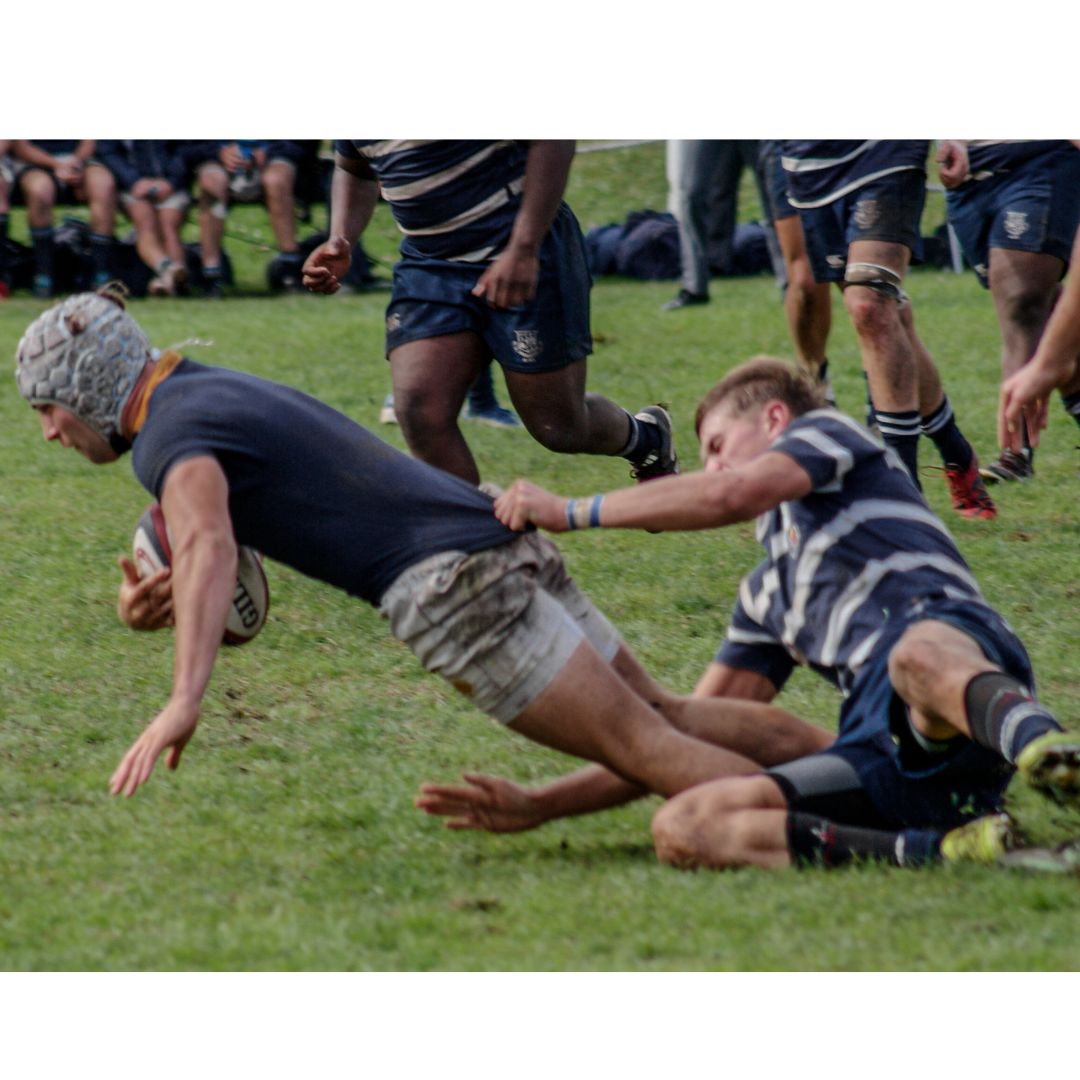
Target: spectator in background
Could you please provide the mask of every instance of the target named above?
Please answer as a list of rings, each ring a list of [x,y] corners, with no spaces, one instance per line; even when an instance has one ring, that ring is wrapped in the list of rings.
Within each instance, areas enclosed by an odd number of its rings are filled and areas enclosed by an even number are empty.
[[[1032,358],[1061,289],[1060,282],[1068,266],[1070,248],[1080,220],[1080,152],[1067,140],[945,140],[940,143],[937,158],[946,195],[948,218],[981,285],[990,291],[1002,333],[1001,376],[1006,381]],[[1004,447],[999,457],[980,471],[987,482],[1022,481],[1034,476],[1032,442],[1021,422],[1019,448]],[[1065,395],[1065,408],[1080,424],[1080,394]]]
[[[32,292],[37,298],[51,298],[55,291],[55,239],[53,210],[57,200],[88,204],[90,213],[90,242],[94,288],[99,287],[110,279],[110,258],[116,215],[116,185],[110,172],[94,159],[95,140],[14,140],[12,146],[15,163],[15,179],[27,205],[35,268]]]
[[[174,296],[186,290],[185,254],[180,231],[190,199],[187,190],[187,169],[176,142],[159,140],[100,140],[96,157],[112,174],[120,193],[120,202],[135,230],[137,252],[142,260],[156,275],[149,284],[149,294]]]
[[[679,224],[681,272],[680,291],[664,305],[664,310],[675,310],[688,306],[707,303],[710,273],[721,276],[733,273],[733,245],[737,214],[738,188],[743,169],[749,167],[754,175],[767,229],[769,204],[766,185],[759,162],[759,144],[757,140],[668,140],[666,165],[669,193],[668,208]],[[779,253],[774,253],[775,237],[770,237],[770,256],[779,279]]]
[[[200,191],[200,225],[204,276],[220,290],[222,275],[221,243],[228,203],[265,201],[278,252],[277,261],[281,271],[277,281],[287,290],[300,290],[301,257],[296,236],[294,188],[299,165],[304,156],[304,146],[297,141],[283,140],[264,141],[231,140],[189,144],[186,154],[189,165],[194,165]]]
[[[9,192],[13,176],[8,151],[10,147],[10,140],[0,140],[0,301],[6,299],[10,293],[11,284],[9,273],[7,254],[7,233],[10,207]]]

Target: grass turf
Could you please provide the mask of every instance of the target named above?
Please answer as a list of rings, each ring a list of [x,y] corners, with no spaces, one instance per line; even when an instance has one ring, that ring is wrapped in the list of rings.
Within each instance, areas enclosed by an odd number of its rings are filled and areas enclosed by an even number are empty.
[[[526,969],[1074,969],[1080,965],[1078,882],[968,867],[907,872],[869,866],[841,872],[682,874],[656,865],[647,830],[654,801],[508,838],[448,833],[410,807],[418,783],[475,767],[529,781],[555,775],[574,763],[503,732],[423,671],[366,606],[271,563],[271,619],[257,643],[221,653],[199,729],[176,775],[162,768],[133,801],[109,800],[106,779],[129,743],[166,699],[170,680],[171,634],[132,635],[114,618],[116,563],[148,498],[123,463],[99,469],[40,441],[35,421],[9,382],[0,399],[0,602],[4,631],[0,652],[0,965],[9,970]],[[159,346],[194,336],[216,342],[190,355],[292,383],[373,427],[389,381],[381,350],[383,295],[268,297],[261,290],[267,232],[260,210],[242,208],[229,217],[239,294],[222,303],[197,300],[135,303],[133,312]],[[1072,663],[1080,633],[1076,612],[1076,430],[1056,406],[1033,483],[996,490],[1002,511],[996,523],[968,523],[950,512],[942,479],[924,476],[928,497],[948,523],[989,597],[1009,618],[1031,651],[1043,698],[1069,723],[1080,704]],[[590,387],[632,408],[658,399],[670,403],[685,465],[693,465],[692,412],[699,395],[733,364],[757,352],[791,353],[775,285],[764,277],[716,282],[711,306],[660,313],[675,284],[603,280],[594,289]],[[654,674],[688,691],[721,637],[738,578],[759,558],[749,524],[705,535],[582,534],[560,541],[568,563]],[[992,455],[999,345],[991,302],[970,277],[917,269],[909,280],[920,332],[936,357],[962,425],[984,457]],[[621,219],[628,209],[664,204],[663,151],[655,145],[578,157],[568,197],[585,225]],[[622,460],[552,456],[523,433],[465,427],[485,478],[505,482],[520,474],[574,495],[609,489],[628,481]],[[829,358],[841,407],[861,416],[862,380],[853,335],[838,307]],[[838,699],[820,680],[799,672],[780,700],[809,719],[831,724]],[[20,294],[0,307],[0,349],[10,359],[22,328],[45,306]],[[364,240],[385,277],[397,241],[384,206]],[[745,184],[741,217],[757,215],[750,187]],[[940,205],[931,199],[923,231],[940,221]],[[396,427],[378,432],[401,447]]]

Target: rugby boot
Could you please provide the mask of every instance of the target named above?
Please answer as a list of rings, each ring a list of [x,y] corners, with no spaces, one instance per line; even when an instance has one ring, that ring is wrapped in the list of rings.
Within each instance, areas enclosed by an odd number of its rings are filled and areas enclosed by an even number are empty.
[[[1021,844],[1013,822],[1007,813],[999,813],[978,818],[948,832],[941,838],[940,851],[942,861],[948,863],[971,863],[983,865],[995,865],[1007,853],[1018,848]]]
[[[659,445],[639,460],[632,462],[631,476],[638,482],[643,482],[663,476],[678,474],[679,470],[673,442],[671,419],[666,409],[659,404],[643,408],[633,418],[643,424],[653,425],[658,429],[660,437]]]
[[[1063,731],[1051,731],[1030,742],[1019,755],[1016,762],[1018,773],[1027,785],[1059,805],[1080,811],[1080,735]]]
[[[973,456],[971,462],[966,470],[962,470],[955,466],[946,465],[944,470],[954,511],[967,518],[972,519],[993,520],[997,515],[997,509],[984,484],[980,474],[977,459]]]
[[[1033,457],[1030,448],[1019,452],[1008,449],[1004,449],[998,458],[979,470],[980,474],[985,481],[992,484],[1001,482],[1024,481],[1032,478],[1034,474]]]

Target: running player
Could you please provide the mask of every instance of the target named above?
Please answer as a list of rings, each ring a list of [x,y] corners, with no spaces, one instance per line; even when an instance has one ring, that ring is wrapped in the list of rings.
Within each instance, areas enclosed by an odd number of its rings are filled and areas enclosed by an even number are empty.
[[[527,430],[543,445],[556,452],[619,455],[630,461],[638,481],[677,472],[669,415],[660,406],[649,406],[632,415],[601,395],[586,392],[586,359],[592,348],[589,321],[590,281],[579,224],[562,198],[574,150],[573,142],[403,140],[335,142],[330,239],[315,249],[304,264],[304,282],[313,292],[334,293],[348,269],[353,245],[372,217],[380,187],[404,235],[386,319],[386,351],[391,367],[395,413],[413,455],[476,484],[480,473],[457,423],[468,388],[494,357],[502,366],[512,402]]]
[[[946,188],[947,216],[981,285],[990,290],[1001,329],[1003,382],[1014,374],[1032,357],[1060,290],[1060,282],[1068,266],[1069,251],[1080,220],[1080,152],[1069,140],[983,140],[979,141],[942,141],[937,155],[942,183]],[[980,470],[987,482],[1026,480],[1034,474],[1031,442],[1023,430],[1020,450],[1005,447],[998,458]],[[1080,392],[1065,396],[1065,408],[1080,424]]]
[[[781,147],[790,203],[798,208],[815,281],[839,283],[856,332],[877,423],[883,437],[903,461],[918,487],[918,440],[921,433],[930,436],[941,455],[954,509],[965,517],[991,519],[997,513],[981,479],[974,451],[959,429],[933,361],[915,330],[910,301],[901,287],[912,255],[922,252],[919,225],[925,198],[926,161],[929,144],[925,141],[835,140],[825,141],[784,140]]]

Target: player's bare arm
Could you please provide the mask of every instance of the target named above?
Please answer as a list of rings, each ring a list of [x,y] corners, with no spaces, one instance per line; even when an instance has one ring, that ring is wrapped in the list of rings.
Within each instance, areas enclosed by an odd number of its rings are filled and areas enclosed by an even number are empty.
[[[167,765],[174,770],[197,725],[201,702],[223,634],[236,578],[237,552],[228,510],[228,487],[224,472],[214,457],[202,456],[186,459],[169,470],[160,502],[173,535],[172,586],[176,631],[173,688],[169,702],[130,748],[111,778],[111,794],[132,795],[150,776],[157,758],[168,748]]]
[[[346,158],[339,154],[335,158],[335,164],[331,188],[331,217],[329,238],[312,252],[304,263],[302,274],[304,285],[313,292],[332,294],[337,292],[351,264],[352,249],[373,215],[378,199],[378,183],[366,162]]]
[[[539,249],[553,222],[561,204],[575,148],[574,140],[540,140],[531,142],[526,162],[522,200],[507,246],[481,277],[472,291],[474,295],[485,298],[494,308],[504,309],[528,303],[535,294],[539,273]]]
[[[657,479],[645,484],[597,496],[570,499],[555,495],[524,480],[515,481],[495,502],[496,517],[510,528],[521,530],[532,524],[556,533],[582,527],[631,528],[671,531],[691,531],[718,527],[753,518],[787,500],[800,498],[812,490],[811,477],[787,455],[769,452],[747,464],[719,472],[706,471]]]

